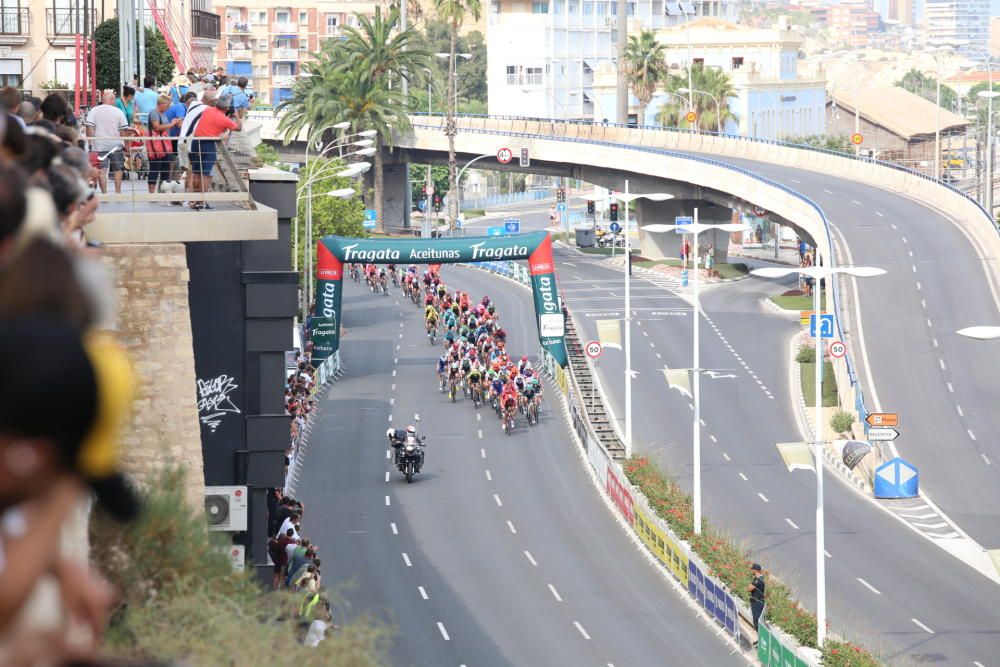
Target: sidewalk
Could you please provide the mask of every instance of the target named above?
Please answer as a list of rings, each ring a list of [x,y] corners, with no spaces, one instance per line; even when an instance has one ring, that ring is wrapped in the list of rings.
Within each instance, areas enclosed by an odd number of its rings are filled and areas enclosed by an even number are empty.
[[[734,256],[750,258],[768,262],[796,266],[801,265],[796,247],[791,245],[780,246],[776,258],[773,245],[754,244],[744,245],[731,243],[729,249],[729,255]]]

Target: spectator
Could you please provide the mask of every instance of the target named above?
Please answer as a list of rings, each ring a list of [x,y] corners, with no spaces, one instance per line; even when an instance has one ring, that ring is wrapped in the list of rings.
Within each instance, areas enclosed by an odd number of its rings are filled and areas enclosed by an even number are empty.
[[[115,101],[115,105],[123,112],[126,117],[129,127],[134,123],[135,109],[134,99],[136,90],[130,86],[127,85],[123,87],[121,97]]]
[[[12,252],[15,240],[20,230],[26,215],[27,205],[25,194],[27,187],[27,180],[20,168],[8,162],[0,162],[0,267]]]
[[[150,162],[148,180],[149,193],[156,193],[159,182],[169,180],[173,158],[173,143],[165,139],[158,140],[154,138],[147,144],[147,151]],[[170,98],[166,95],[160,95],[156,108],[149,113],[149,133],[151,137],[168,137],[170,131],[181,126],[182,118],[167,119],[166,113],[170,104]]]
[[[316,618],[310,623],[305,637],[303,641],[304,645],[311,647],[317,647],[325,638],[326,633],[329,629],[338,627],[332,624],[333,616],[328,604],[322,606],[321,610],[316,614]]]
[[[110,171],[113,175],[116,193],[120,195],[124,164],[124,144],[120,137],[129,127],[129,121],[124,112],[117,106],[114,92],[107,89],[102,96],[102,104],[94,107],[87,114],[85,122],[88,137],[97,137],[92,143],[91,149],[98,154],[99,178],[99,185],[102,192],[107,192],[107,172]]]
[[[238,131],[243,127],[240,119],[233,120],[230,116],[232,97],[224,95],[219,97],[214,107],[207,108],[202,114],[194,131],[195,141],[192,147],[192,162],[194,177],[198,191],[202,193],[210,191],[213,170],[217,159],[217,142],[222,140],[228,131],[234,130]],[[196,203],[191,207],[197,210],[210,210],[214,208],[209,203]]]
[[[24,123],[26,125],[30,125],[37,121],[39,116],[38,110],[32,102],[26,100],[20,103],[17,110],[18,114]]]
[[[135,108],[137,113],[147,115],[157,108],[159,95],[155,89],[155,77],[146,75],[143,80],[143,84],[136,93],[134,98]]]
[[[288,563],[288,545],[294,546],[297,542],[294,536],[294,529],[290,528],[277,538],[274,551],[277,556],[277,560],[271,557],[275,564],[274,577],[274,589],[276,590],[280,588],[282,574],[286,568]]]
[[[231,84],[220,90],[220,95],[232,95],[232,109],[239,118],[245,118],[246,113],[250,106],[250,100],[246,90],[249,80],[245,77],[240,77],[235,84]]]
[[[298,512],[292,512],[282,523],[278,532],[280,534],[285,534],[287,530],[292,529],[295,533],[295,537],[298,537],[297,530],[295,530],[295,526],[299,523],[300,515]]]
[[[753,563],[751,570],[753,578],[747,589],[750,594],[750,603],[752,614],[752,621],[754,629],[758,630],[758,623],[765,606],[765,590],[766,586],[762,571],[762,566],[758,563]],[[756,640],[754,643],[756,647]]]
[[[51,122],[56,125],[65,125],[70,115],[70,108],[68,103],[63,96],[55,93],[50,93],[43,101],[40,107],[43,119]]]

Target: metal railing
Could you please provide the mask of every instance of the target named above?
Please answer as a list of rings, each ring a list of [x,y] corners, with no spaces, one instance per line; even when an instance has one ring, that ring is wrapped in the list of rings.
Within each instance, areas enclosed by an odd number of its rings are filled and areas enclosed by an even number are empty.
[[[46,8],[46,32],[48,36],[72,37],[83,32],[84,23],[96,28],[96,9],[89,10],[89,17],[82,9],[72,8]]]
[[[0,11],[0,37],[9,36],[30,36],[31,19],[29,10],[26,8],[2,8]]]
[[[221,19],[219,15],[211,12],[196,10],[191,10],[191,36],[195,38],[219,40],[221,36]]]

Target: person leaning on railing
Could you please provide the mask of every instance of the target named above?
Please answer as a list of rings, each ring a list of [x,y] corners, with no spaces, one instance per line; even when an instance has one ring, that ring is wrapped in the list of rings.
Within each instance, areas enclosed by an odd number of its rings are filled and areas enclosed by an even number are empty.
[[[211,174],[217,160],[217,144],[230,131],[238,131],[242,129],[242,119],[232,119],[232,96],[222,95],[217,100],[215,106],[206,108],[198,121],[194,133],[195,140],[191,148],[191,159],[197,190],[202,193],[210,191],[212,178]],[[213,208],[209,203],[196,203],[191,206],[197,210],[209,210]]]
[[[158,97],[156,108],[149,113],[149,133],[152,138],[147,146],[147,152],[149,159],[148,188],[150,193],[156,193],[159,183],[170,179],[171,167],[174,157],[173,143],[167,138],[172,130],[180,127],[183,118],[176,117],[171,120],[167,117],[167,112],[171,104],[171,97],[165,94]]]

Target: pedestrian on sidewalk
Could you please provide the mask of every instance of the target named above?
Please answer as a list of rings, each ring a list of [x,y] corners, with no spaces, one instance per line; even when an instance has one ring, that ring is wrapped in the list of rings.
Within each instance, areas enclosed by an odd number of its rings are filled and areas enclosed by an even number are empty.
[[[752,620],[755,631],[757,630],[759,621],[765,606],[765,590],[766,586],[760,563],[753,563],[751,570],[753,578],[747,589],[750,593],[750,604],[752,615]]]

